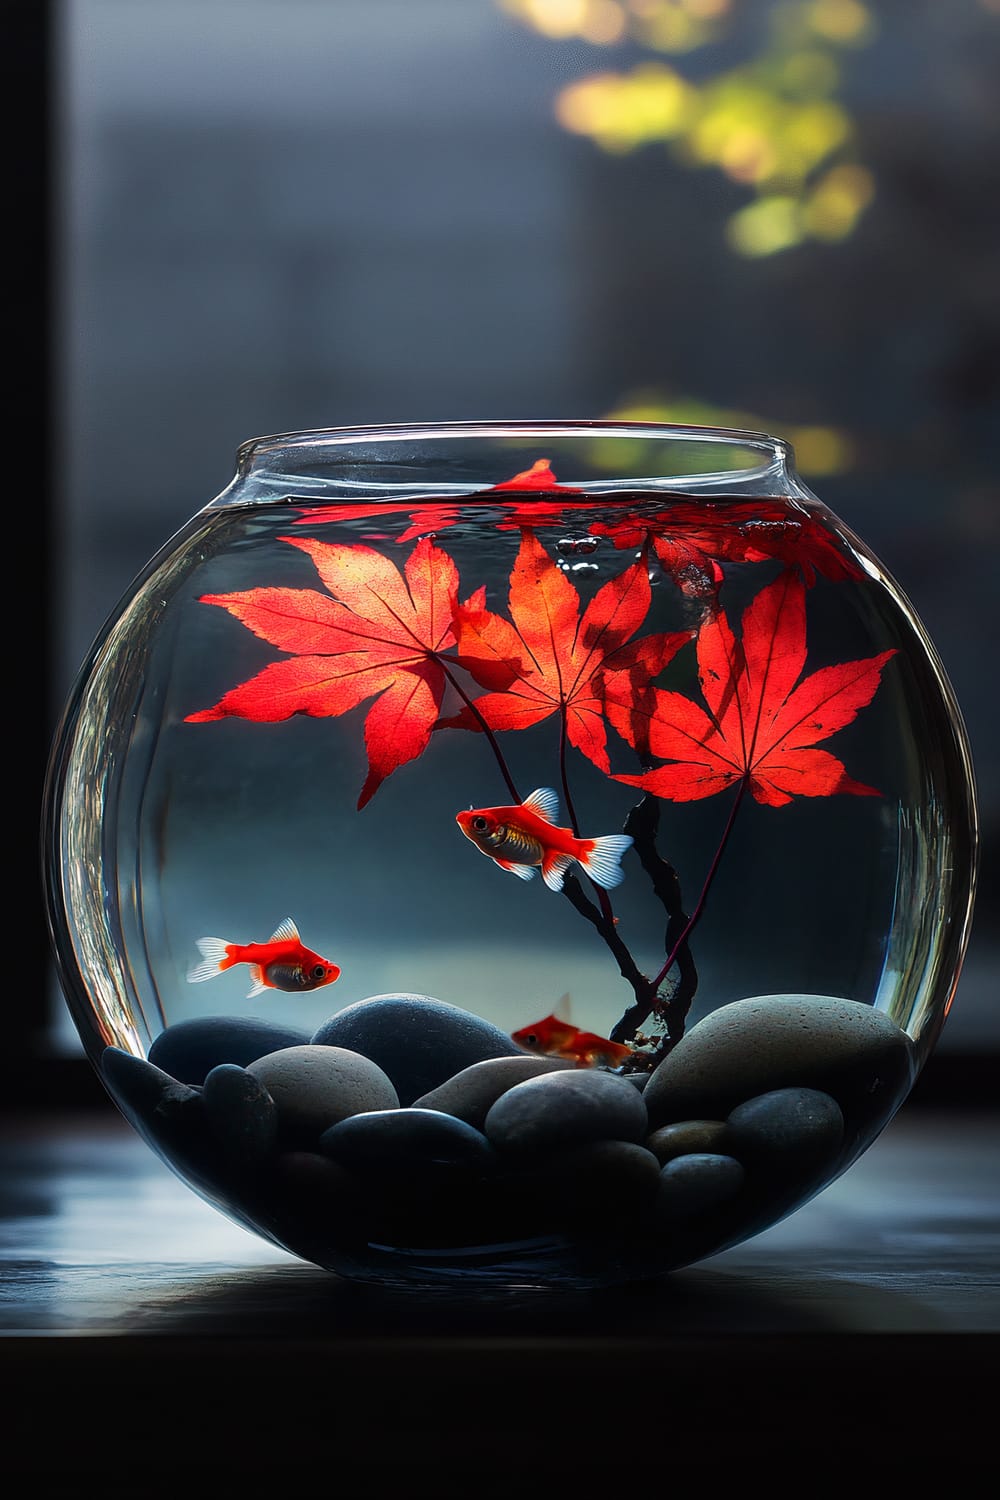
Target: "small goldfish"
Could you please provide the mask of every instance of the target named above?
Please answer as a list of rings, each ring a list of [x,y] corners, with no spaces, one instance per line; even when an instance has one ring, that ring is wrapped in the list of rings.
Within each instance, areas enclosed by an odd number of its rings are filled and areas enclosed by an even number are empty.
[[[252,982],[247,998],[252,998],[270,988],[290,992],[309,991],[336,981],[341,973],[340,967],[303,946],[297,927],[292,918],[286,918],[275,930],[268,942],[242,945],[214,937],[203,937],[196,941],[204,960],[189,971],[187,977],[190,982],[201,982],[241,963],[249,965]]]
[[[624,876],[620,862],[625,850],[633,844],[631,835],[611,835],[588,839],[575,836],[571,829],[557,826],[559,807],[557,794],[551,788],[541,787],[519,805],[478,808],[458,813],[456,819],[463,833],[501,868],[525,880],[531,879],[539,866],[546,885],[555,890],[561,890],[566,872],[573,863],[578,863],[596,884],[608,889],[618,885]]]
[[[513,1042],[524,1050],[543,1056],[573,1061],[577,1067],[603,1065],[618,1068],[634,1055],[630,1047],[578,1028],[553,1013],[542,1020],[511,1033]]]

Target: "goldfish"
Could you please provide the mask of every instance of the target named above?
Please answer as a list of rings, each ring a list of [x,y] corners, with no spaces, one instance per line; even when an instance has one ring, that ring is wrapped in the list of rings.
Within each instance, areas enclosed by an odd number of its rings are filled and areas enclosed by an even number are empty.
[[[252,998],[270,988],[290,992],[309,991],[336,981],[341,973],[340,967],[304,946],[294,920],[290,917],[282,921],[266,943],[237,944],[215,937],[204,937],[196,940],[203,961],[187,972],[189,982],[201,982],[239,964],[249,965],[252,983],[246,998]]]
[[[511,1038],[521,1049],[543,1056],[573,1061],[577,1067],[603,1065],[618,1068],[634,1055],[632,1048],[576,1027],[553,1013],[543,1019],[512,1033]]]
[[[571,865],[577,862],[595,883],[605,888],[617,886],[625,876],[620,863],[623,853],[634,843],[631,835],[611,835],[594,838],[579,838],[568,828],[558,826],[559,807],[557,794],[551,788],[541,787],[519,805],[473,808],[456,814],[458,826],[483,854],[493,859],[494,863],[524,880],[532,879],[539,866],[546,886],[557,891],[562,889],[565,875]]]

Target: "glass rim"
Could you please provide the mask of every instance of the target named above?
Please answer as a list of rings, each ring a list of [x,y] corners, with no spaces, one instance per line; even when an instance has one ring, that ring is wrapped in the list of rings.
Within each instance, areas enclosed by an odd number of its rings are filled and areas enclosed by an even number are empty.
[[[723,447],[740,447],[761,455],[762,463],[753,470],[783,469],[791,465],[791,444],[779,436],[757,430],[700,424],[602,418],[598,419],[502,419],[411,422],[349,425],[285,431],[252,437],[242,442],[237,449],[237,471],[243,474],[275,455],[302,449],[338,449],[363,444],[481,438],[508,439],[577,439],[585,437],[713,444]]]

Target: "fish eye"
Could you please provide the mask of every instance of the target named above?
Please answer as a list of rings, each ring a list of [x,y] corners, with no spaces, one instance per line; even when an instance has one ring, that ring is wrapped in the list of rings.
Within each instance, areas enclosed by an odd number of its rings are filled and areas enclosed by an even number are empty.
[[[537,1034],[533,1033],[529,1033],[523,1037],[524,1043],[528,1045],[535,1045],[538,1040]]]
[[[326,971],[324,965],[316,965],[312,970],[311,977],[317,980],[323,978]]]
[[[487,830],[488,826],[487,819],[480,815],[472,818],[472,826],[476,831],[483,832]]]

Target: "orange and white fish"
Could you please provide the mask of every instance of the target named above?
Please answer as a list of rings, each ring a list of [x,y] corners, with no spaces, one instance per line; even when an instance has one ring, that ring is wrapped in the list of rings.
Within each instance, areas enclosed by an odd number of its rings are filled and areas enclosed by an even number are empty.
[[[214,937],[204,937],[196,940],[203,961],[187,972],[189,982],[202,982],[243,962],[249,966],[252,982],[247,998],[252,998],[269,989],[291,992],[306,992],[334,982],[341,974],[340,967],[304,946],[293,918],[286,918],[275,930],[268,942],[241,945]]]
[[[617,886],[625,876],[619,861],[633,842],[631,835],[611,835],[594,838],[579,838],[568,828],[556,826],[559,813],[558,797],[554,790],[544,787],[538,789],[521,804],[471,809],[457,814],[456,821],[464,834],[501,868],[525,880],[531,879],[539,866],[546,886],[561,891],[566,871],[577,862],[595,883],[605,888]]]
[[[633,1048],[578,1028],[553,1013],[541,1020],[512,1033],[510,1038],[523,1050],[542,1056],[570,1060],[578,1067],[604,1065],[614,1068],[620,1067],[634,1055]]]

